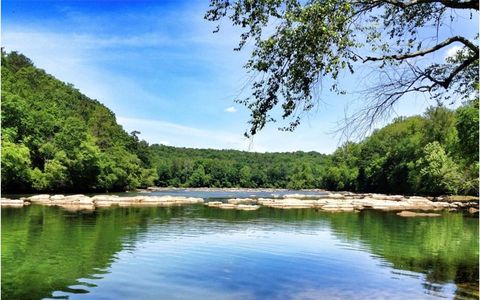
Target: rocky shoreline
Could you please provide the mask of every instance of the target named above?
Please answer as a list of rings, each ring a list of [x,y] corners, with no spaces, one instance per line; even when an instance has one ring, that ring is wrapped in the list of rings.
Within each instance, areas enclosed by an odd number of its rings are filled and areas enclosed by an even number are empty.
[[[322,191],[322,194],[304,194],[298,193],[268,198],[236,198],[228,199],[224,202],[220,201],[210,201],[206,202],[201,198],[177,196],[152,196],[148,195],[134,196],[98,195],[90,197],[81,194],[75,195],[52,195],[44,194],[16,199],[1,198],[0,202],[2,207],[21,207],[25,205],[34,204],[53,206],[59,206],[72,211],[83,210],[93,210],[98,207],[121,206],[158,206],[162,207],[183,205],[202,204],[212,208],[250,211],[265,207],[280,209],[314,209],[331,212],[348,211],[359,211],[367,209],[386,211],[399,211],[398,215],[403,217],[422,216],[440,216],[439,214],[429,213],[415,213],[411,211],[468,210],[471,214],[478,213],[478,199],[474,197],[462,199],[454,198],[431,198],[415,196],[372,194],[358,194],[346,192],[336,193]]]

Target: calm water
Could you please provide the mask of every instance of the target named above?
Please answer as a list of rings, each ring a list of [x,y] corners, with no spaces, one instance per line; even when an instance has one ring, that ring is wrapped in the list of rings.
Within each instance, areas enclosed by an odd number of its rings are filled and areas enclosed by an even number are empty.
[[[262,198],[280,197],[287,194],[297,194],[299,193],[307,195],[319,195],[326,194],[326,192],[305,191],[291,190],[282,190],[268,191],[260,189],[247,191],[219,190],[215,190],[205,191],[196,189],[180,188],[165,189],[158,191],[146,193],[138,192],[104,193],[109,195],[130,196],[142,195],[163,196],[173,196],[196,197],[203,198],[207,200],[225,200],[231,198],[246,198],[250,197],[255,198]],[[3,197],[14,199],[31,196],[36,194],[2,194]],[[90,194],[86,193],[86,195],[99,195],[99,193]]]
[[[156,196],[173,195],[177,196],[194,197],[198,197],[203,198],[207,200],[220,200],[230,198],[246,198],[250,197],[255,198],[262,198],[280,197],[287,194],[298,194],[300,193],[306,195],[322,195],[327,193],[325,192],[303,191],[288,190],[284,190],[266,191],[261,189],[248,191],[217,190],[209,191],[201,191],[193,189],[173,189],[171,190],[165,190],[152,192],[149,194]]]
[[[366,211],[359,213],[326,213],[313,210],[277,210],[265,208],[252,212],[226,211],[199,206],[164,208],[108,208],[89,213],[71,213],[55,207],[36,206],[2,209],[2,299],[30,299],[53,298],[86,299],[355,299],[425,299],[441,297],[477,298],[479,268],[478,219],[466,217],[459,213],[446,213],[440,218],[401,218],[392,213]]]

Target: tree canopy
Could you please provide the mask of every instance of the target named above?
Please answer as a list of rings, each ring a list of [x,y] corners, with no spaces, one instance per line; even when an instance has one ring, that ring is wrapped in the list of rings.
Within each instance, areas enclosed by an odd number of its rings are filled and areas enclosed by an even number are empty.
[[[331,78],[330,90],[344,95],[339,74],[345,71],[353,74],[361,65],[368,64],[376,68],[379,73],[378,80],[365,90],[365,102],[362,109],[350,117],[351,122],[355,122],[356,126],[368,125],[388,113],[395,103],[404,96],[415,92],[428,94],[439,101],[446,100],[470,99],[475,96],[479,70],[478,65],[479,49],[477,44],[478,36],[457,35],[450,26],[458,19],[466,16],[462,11],[470,13],[470,18],[478,17],[479,3],[475,0],[460,1],[456,0],[362,0],[358,1],[342,0],[275,0],[211,0],[209,9],[205,15],[206,19],[217,23],[228,18],[233,25],[243,29],[237,50],[243,49],[250,40],[253,45],[253,53],[244,66],[252,74],[251,95],[236,100],[251,109],[250,128],[245,135],[253,135],[263,128],[267,122],[277,121],[272,112],[276,106],[281,108],[283,118],[289,121],[282,129],[291,131],[300,123],[302,114],[314,108],[318,98],[316,92],[323,78]],[[445,60],[437,53],[453,45],[460,47],[456,53]],[[440,31],[452,34],[443,40],[438,39]]]

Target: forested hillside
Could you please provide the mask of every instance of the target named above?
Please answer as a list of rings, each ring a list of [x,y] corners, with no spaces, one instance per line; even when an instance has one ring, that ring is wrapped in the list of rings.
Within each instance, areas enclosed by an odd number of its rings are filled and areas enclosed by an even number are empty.
[[[154,169],[146,169],[135,153],[136,141],[134,137],[130,136],[117,124],[113,112],[97,101],[90,99],[82,94],[71,85],[62,82],[34,66],[28,58],[15,52],[7,54],[2,51],[2,113],[1,117],[2,131],[2,174],[1,179],[3,192],[43,191],[56,191],[123,190],[143,186],[152,185],[156,177]]]
[[[14,52],[8,54],[2,53],[2,188],[4,192],[49,191],[65,192],[84,191],[118,191],[154,185],[184,187],[269,187],[299,189],[305,188],[410,194],[478,194],[478,99],[467,102],[455,111],[442,107],[430,108],[424,115],[397,119],[391,124],[377,131],[360,143],[346,143],[331,156],[313,152],[275,153],[259,153],[231,150],[194,149],[152,145],[140,140],[137,132],[127,133],[116,122],[114,114],[102,104],[83,95],[71,85],[63,83],[34,66],[26,57]]]

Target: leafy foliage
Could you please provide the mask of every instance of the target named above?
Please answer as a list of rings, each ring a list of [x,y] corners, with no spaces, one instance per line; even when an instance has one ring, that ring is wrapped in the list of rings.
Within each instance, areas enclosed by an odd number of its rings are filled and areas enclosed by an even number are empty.
[[[252,74],[251,95],[237,101],[246,105],[251,110],[250,127],[245,135],[254,135],[269,122],[278,120],[271,114],[275,107],[282,108],[282,119],[288,119],[287,126],[280,129],[293,130],[300,122],[302,113],[310,111],[316,105],[316,91],[325,77],[331,79],[330,90],[340,94],[346,93],[340,86],[339,75],[343,72],[352,73],[362,65],[367,63],[380,73],[381,80],[374,83],[366,90],[371,99],[365,99],[365,107],[359,112],[360,116],[351,116],[358,123],[360,119],[370,122],[385,114],[403,96],[413,92],[428,93],[437,99],[470,99],[478,81],[478,67],[479,47],[471,40],[479,37],[453,35],[440,42],[430,38],[427,28],[445,29],[449,32],[454,21],[463,16],[457,11],[471,11],[471,18],[479,11],[478,1],[430,0],[411,1],[393,0],[364,0],[360,1],[338,0],[280,0],[276,1],[266,0],[211,0],[205,19],[219,23],[224,19],[230,19],[231,23],[243,29],[237,50],[242,50],[249,41],[253,46],[252,56],[244,66]],[[445,61],[434,54],[455,43],[462,48]],[[416,58],[429,57],[427,64]],[[365,56],[369,52],[374,56]]]
[[[419,173],[420,186],[424,189],[428,189],[429,192],[435,194],[440,194],[451,193],[456,194],[461,183],[458,168],[451,158],[447,156],[444,149],[439,143],[435,141],[426,145],[424,148],[424,156],[417,161],[416,163]]]

